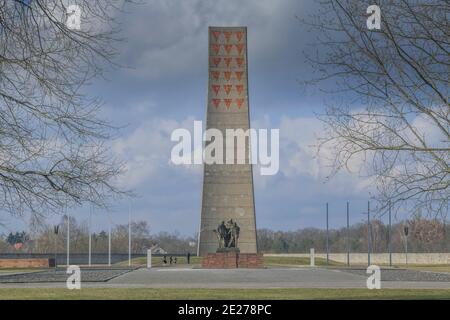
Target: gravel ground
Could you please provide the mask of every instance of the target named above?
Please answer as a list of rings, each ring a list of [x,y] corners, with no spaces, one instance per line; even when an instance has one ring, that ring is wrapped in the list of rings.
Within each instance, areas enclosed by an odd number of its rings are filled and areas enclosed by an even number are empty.
[[[33,283],[66,282],[69,275],[66,273],[66,269],[58,269],[56,270],[50,270],[35,272],[15,274],[0,275],[0,283]],[[130,268],[122,268],[104,269],[94,268],[96,269],[81,268],[81,280],[85,282],[105,282],[119,276],[134,270]]]
[[[446,282],[450,282],[450,273],[440,273],[436,272],[420,271],[405,269],[381,269],[381,280],[384,281],[429,281]],[[367,276],[366,269],[341,269],[341,271],[363,276]]]

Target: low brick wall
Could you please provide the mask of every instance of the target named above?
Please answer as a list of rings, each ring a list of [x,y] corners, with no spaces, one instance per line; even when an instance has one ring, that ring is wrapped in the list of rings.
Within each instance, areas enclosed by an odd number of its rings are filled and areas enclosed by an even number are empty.
[[[210,269],[219,269],[242,268],[259,268],[263,267],[263,254],[254,254],[231,252],[219,252],[217,253],[210,253],[204,256],[202,260],[202,267]]]
[[[225,252],[221,253],[209,253],[205,256],[203,257],[202,262],[202,267],[205,268],[219,268],[217,269],[237,268],[238,266],[238,258],[237,253],[233,252]]]
[[[0,253],[0,259],[55,259],[55,253],[40,254],[42,253]],[[89,261],[89,257],[88,253],[77,253],[73,252],[75,253],[70,253],[70,264],[77,265],[87,265]],[[91,259],[91,263],[96,265],[99,264],[108,264],[108,253],[92,253]],[[128,253],[112,253],[111,257],[111,261],[113,264],[119,262],[128,260]],[[67,260],[67,255],[64,253],[59,253],[56,255],[57,265],[65,265]],[[146,254],[132,254],[132,259],[140,257],[146,257]],[[171,254],[167,254],[167,256],[180,256],[182,255]]]
[[[408,264],[450,264],[450,253],[408,253]],[[389,253],[371,253],[371,264],[389,264]],[[350,253],[350,264],[367,264],[368,260],[368,256],[367,253]],[[347,253],[330,253],[329,258],[330,260],[342,263],[347,263]],[[405,264],[406,258],[405,253],[392,253],[392,260],[393,264]],[[287,257],[303,257],[308,258],[310,257],[309,253],[299,254],[264,254],[264,256]],[[326,253],[315,253],[315,257],[326,259]]]
[[[52,259],[0,259],[0,268],[48,268],[54,265],[53,261],[50,260]]]
[[[238,267],[241,268],[262,268],[264,264],[263,259],[263,254],[239,254],[238,263]]]

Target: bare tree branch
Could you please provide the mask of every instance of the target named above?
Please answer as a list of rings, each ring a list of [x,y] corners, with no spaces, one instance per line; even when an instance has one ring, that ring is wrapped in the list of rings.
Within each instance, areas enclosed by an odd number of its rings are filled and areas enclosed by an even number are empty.
[[[333,103],[321,117],[327,129],[318,149],[327,148],[332,151],[332,175],[342,169],[355,169],[355,163],[361,164],[358,171],[372,178],[378,190],[377,199],[379,203],[378,209],[382,212],[390,203],[417,212],[423,209],[431,215],[447,215],[450,193],[450,104],[449,100],[450,78],[450,24],[448,20],[450,5],[448,1],[438,0],[427,1],[411,0],[375,1],[370,2],[354,0],[323,0],[320,12],[303,22],[320,33],[314,48],[321,48],[314,54],[307,53],[307,58],[318,73],[317,77],[303,82],[308,85],[320,84],[324,91],[339,99],[340,104]],[[366,8],[377,3],[381,9],[381,30],[369,30],[366,26]]]
[[[100,99],[88,96],[82,91],[91,80],[102,75],[105,66],[115,66],[114,59],[117,53],[114,47],[118,40],[119,25],[115,18],[127,0],[78,0],[74,1],[58,0],[0,0],[0,208],[14,215],[22,215],[30,211],[33,218],[39,220],[49,213],[60,213],[64,206],[78,205],[89,202],[102,207],[115,197],[126,194],[115,185],[115,178],[122,172],[122,164],[112,157],[107,146],[116,129],[98,117],[98,112],[102,105]],[[81,8],[81,30],[71,29],[66,23],[68,17],[67,8],[75,3]]]

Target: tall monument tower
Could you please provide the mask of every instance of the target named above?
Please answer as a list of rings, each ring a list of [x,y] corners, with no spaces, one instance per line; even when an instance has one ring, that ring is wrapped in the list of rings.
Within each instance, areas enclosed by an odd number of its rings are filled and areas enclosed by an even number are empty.
[[[203,255],[216,252],[219,243],[217,229],[220,224],[231,219],[239,225],[239,237],[237,246],[241,253],[257,253],[256,228],[252,167],[249,160],[250,140],[245,145],[245,164],[237,164],[237,140],[234,144],[234,164],[216,164],[204,164],[201,218],[199,237],[198,254]],[[247,27],[209,27],[209,69],[207,116],[206,129],[215,128],[221,131],[225,141],[226,129],[241,129],[245,131],[250,128],[249,117],[247,50]],[[226,145],[223,152],[225,157],[231,146]]]

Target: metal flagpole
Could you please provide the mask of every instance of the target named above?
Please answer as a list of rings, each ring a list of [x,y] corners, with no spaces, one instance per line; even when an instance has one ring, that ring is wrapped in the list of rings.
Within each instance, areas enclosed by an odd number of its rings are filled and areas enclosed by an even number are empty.
[[[108,245],[108,265],[111,266],[111,226],[112,222],[111,215],[110,213],[108,214],[109,218],[109,228]]]
[[[405,257],[406,265],[408,265],[408,237],[406,237],[406,253]]]
[[[329,212],[328,203],[326,203],[326,261],[328,265],[329,263]]]
[[[389,258],[389,265],[392,266],[392,250],[391,243],[392,231],[391,214],[391,202],[389,202],[389,223],[388,236],[388,240]]]
[[[368,231],[368,266],[372,265],[371,264],[371,233],[370,216],[370,201],[368,201],[367,215]]]
[[[66,205],[66,209],[67,227],[67,250],[66,248],[67,254],[66,265],[69,266],[70,264],[70,217],[67,208],[67,203]]]
[[[57,269],[57,239],[59,231],[59,225],[55,225],[54,228],[54,241],[55,255],[54,253],[55,273]]]
[[[89,214],[89,248],[88,261],[88,265],[91,266],[91,262],[92,262],[91,258],[92,254],[92,212],[93,208],[91,204]]]
[[[349,202],[347,202],[347,265],[350,266],[350,237],[349,220]]]
[[[131,266],[131,202],[129,205],[129,213],[128,230],[129,235],[128,240],[128,253],[129,257],[128,262],[129,266]]]
[[[407,224],[407,220],[406,223],[404,227],[405,243],[405,254],[406,252],[405,258],[406,266],[408,263],[408,242],[409,228]]]

